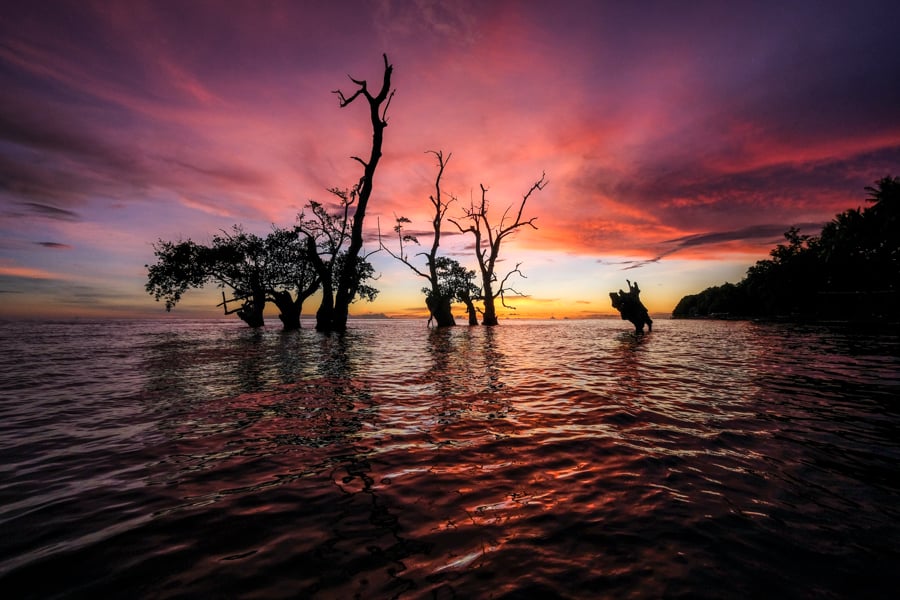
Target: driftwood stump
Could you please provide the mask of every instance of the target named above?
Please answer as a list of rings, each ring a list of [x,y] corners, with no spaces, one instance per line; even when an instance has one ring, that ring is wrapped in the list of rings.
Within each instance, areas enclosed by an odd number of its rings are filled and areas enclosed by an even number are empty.
[[[626,292],[620,289],[618,292],[610,292],[610,297],[612,302],[612,306],[620,312],[622,319],[630,321],[635,327],[635,333],[639,334],[643,333],[643,327],[646,323],[648,327],[648,331],[652,331],[652,320],[649,315],[647,308],[643,305],[640,299],[640,290],[636,281],[633,285],[630,280],[626,280],[630,291]]]

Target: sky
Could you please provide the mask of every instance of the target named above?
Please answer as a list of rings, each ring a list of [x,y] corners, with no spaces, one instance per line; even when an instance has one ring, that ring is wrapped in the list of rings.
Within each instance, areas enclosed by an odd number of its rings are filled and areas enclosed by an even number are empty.
[[[514,310],[500,309],[500,318],[574,318],[614,314],[607,294],[638,280],[650,312],[667,314],[682,296],[743,277],[748,267],[765,257],[791,225],[813,234],[839,211],[865,205],[865,186],[900,171],[900,54],[895,43],[900,7],[896,1],[665,2],[418,0],[70,2],[6,0],[0,13],[0,318],[219,316],[220,290],[189,291],[170,316],[144,289],[157,240],[208,242],[215,233],[236,224],[263,236],[274,226],[290,226],[308,201],[331,202],[327,189],[352,187],[370,148],[371,126],[363,102],[341,108],[334,90],[354,91],[350,76],[380,87],[386,54],[393,67],[394,96],[388,109],[384,149],[366,219],[367,251],[377,250],[377,227],[389,233],[397,215],[409,217],[412,231],[428,231],[436,165],[432,150],[449,155],[442,191],[456,198],[449,215],[456,216],[485,189],[495,220],[545,174],[548,185],[530,197],[524,211],[538,229],[524,228],[503,245],[501,269],[521,264]],[[424,316],[423,279],[383,252],[370,256],[378,274],[378,300],[351,306],[354,315]],[[473,269],[472,240],[447,227],[441,250]],[[303,312],[313,315],[317,303],[310,299]]]

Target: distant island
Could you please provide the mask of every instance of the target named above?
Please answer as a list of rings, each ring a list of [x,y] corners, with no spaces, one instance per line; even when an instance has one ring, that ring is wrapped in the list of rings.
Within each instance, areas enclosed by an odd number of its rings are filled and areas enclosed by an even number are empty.
[[[896,322],[900,317],[900,188],[900,178],[885,177],[866,189],[870,205],[863,209],[851,209],[837,215],[825,225],[819,235],[803,235],[793,226],[785,234],[786,243],[777,245],[770,253],[771,258],[757,262],[737,284],[725,283],[682,298],[673,310],[673,318],[785,318],[803,320],[886,321]]]

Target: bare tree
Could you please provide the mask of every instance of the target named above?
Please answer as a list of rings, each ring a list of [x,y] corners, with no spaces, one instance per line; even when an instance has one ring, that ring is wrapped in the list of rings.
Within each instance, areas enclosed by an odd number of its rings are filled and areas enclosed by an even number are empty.
[[[431,316],[439,327],[453,326],[456,324],[452,312],[451,305],[455,297],[455,291],[442,284],[437,253],[440,245],[442,221],[451,203],[455,200],[454,196],[446,199],[442,195],[440,182],[447,163],[452,155],[448,153],[446,160],[441,151],[430,151],[438,160],[438,172],[435,179],[435,192],[428,197],[434,209],[432,222],[433,234],[430,252],[419,252],[413,256],[425,258],[425,265],[422,269],[411,261],[413,257],[406,252],[405,244],[419,244],[417,237],[409,233],[404,233],[404,225],[412,222],[407,218],[402,216],[396,217],[396,224],[393,229],[398,237],[399,248],[397,254],[385,245],[379,228],[379,245],[394,258],[404,264],[419,276],[428,280],[430,288],[423,288],[426,298],[426,304]]]
[[[391,89],[392,68],[385,53],[383,79],[380,91],[375,96],[369,91],[366,80],[349,79],[357,86],[356,91],[347,98],[340,89],[333,92],[338,95],[341,107],[346,107],[362,96],[368,102],[373,134],[371,151],[368,161],[355,156],[351,157],[363,166],[363,173],[358,183],[354,186],[352,194],[355,201],[355,209],[351,221],[349,242],[339,269],[336,274],[336,284],[334,304],[329,319],[324,313],[322,320],[317,319],[317,329],[340,332],[345,331],[349,312],[349,306],[354,300],[359,287],[358,275],[361,269],[359,256],[363,243],[363,224],[368,202],[372,193],[375,170],[382,155],[383,133],[387,125],[386,114],[394,93]]]
[[[522,275],[519,267],[521,263],[517,263],[515,268],[505,274],[500,280],[497,276],[496,269],[502,241],[525,225],[537,230],[534,222],[537,218],[523,219],[523,212],[527,201],[536,190],[542,190],[549,183],[543,172],[541,177],[524,195],[513,220],[510,215],[512,204],[505,210],[497,226],[491,226],[488,216],[487,188],[481,185],[481,201],[477,204],[473,201],[468,209],[464,209],[464,219],[470,223],[465,227],[453,219],[448,219],[463,233],[471,233],[475,239],[474,248],[482,280],[483,324],[489,326],[498,325],[494,300],[499,297],[504,307],[513,308],[505,303],[505,297],[507,293],[521,294],[507,285],[508,278],[514,273]]]

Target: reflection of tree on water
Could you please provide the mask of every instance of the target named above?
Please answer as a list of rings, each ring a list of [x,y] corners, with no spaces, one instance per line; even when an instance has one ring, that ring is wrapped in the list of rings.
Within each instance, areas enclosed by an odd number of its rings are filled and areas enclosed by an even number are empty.
[[[202,546],[210,557],[216,556],[217,540],[227,545],[228,561],[247,561],[247,568],[257,567],[253,562],[277,560],[298,597],[322,593],[344,598],[358,594],[391,597],[415,586],[413,580],[403,577],[405,558],[429,553],[430,546],[405,534],[391,494],[383,492],[391,482],[375,473],[375,446],[361,432],[380,410],[365,379],[365,368],[372,360],[367,332],[325,335],[300,331],[310,352],[304,375],[292,384],[273,383],[267,370],[277,368],[278,360],[255,371],[252,348],[264,351],[268,340],[288,348],[282,337],[243,338],[235,346],[242,359],[226,363],[233,370],[243,370],[236,378],[261,391],[213,397],[189,391],[200,384],[206,371],[192,368],[189,361],[172,361],[158,355],[150,362],[158,384],[172,376],[189,396],[183,405],[175,398],[158,420],[166,439],[148,449],[148,486],[157,496],[157,519],[164,523],[192,519],[213,522],[228,516],[228,531],[208,526],[162,536],[162,544],[170,548],[171,561],[197,561],[196,548]],[[237,562],[222,562],[212,568],[223,581],[228,581]],[[161,352],[205,354],[210,348],[169,346]]]
[[[497,333],[492,328],[455,330],[447,328],[437,328],[429,332],[427,349],[432,361],[425,376],[433,390],[433,396],[440,400],[432,404],[439,408],[439,423],[457,422],[464,413],[485,413],[491,418],[505,414],[509,407],[509,402],[499,397],[504,385],[501,374],[505,357],[497,348]]]
[[[350,435],[331,447],[326,465],[330,481],[341,492],[341,497],[328,502],[328,511],[320,514],[321,538],[310,551],[297,556],[297,566],[311,583],[306,589],[296,590],[300,596],[322,592],[343,597],[371,594],[396,596],[414,587],[414,582],[401,576],[405,568],[402,561],[416,554],[428,554],[431,545],[411,539],[405,535],[398,516],[378,491],[391,484],[389,480],[375,477],[371,457],[375,449],[367,446],[366,439]],[[369,362],[365,332],[350,331],[345,334],[322,335],[320,339],[320,389],[332,398],[332,402],[356,413],[359,424],[372,419],[378,408],[368,388],[360,382],[356,372],[358,366]]]
[[[373,466],[364,453],[344,457],[331,473],[334,483],[345,496],[333,503],[338,512],[332,511],[330,519],[326,526],[330,533],[301,561],[314,577],[315,583],[303,593],[322,590],[345,597],[367,592],[380,596],[389,592],[394,596],[415,587],[415,582],[403,576],[406,567],[402,561],[416,555],[427,555],[431,550],[431,544],[415,540],[404,534],[399,517],[378,490],[391,483],[386,480],[376,481],[372,474]]]
[[[617,383],[614,393],[617,396],[632,400],[638,399],[646,393],[646,386],[641,369],[641,363],[640,358],[650,338],[638,334],[629,333],[618,336],[616,345],[613,350],[612,365]]]
[[[258,472],[238,467],[249,460],[266,459],[271,467],[280,469],[267,484],[281,485],[276,478],[294,476],[295,465],[281,460],[301,448],[321,448],[342,442],[362,428],[362,421],[373,406],[367,390],[352,381],[345,347],[338,346],[334,351],[322,354],[317,364],[307,364],[304,370],[290,373],[300,381],[285,384],[277,376],[280,359],[273,356],[273,344],[283,344],[287,336],[321,336],[301,331],[267,337],[263,332],[242,330],[240,339],[229,339],[233,351],[223,358],[220,344],[194,344],[176,340],[160,345],[147,363],[148,381],[144,394],[153,411],[160,413],[157,427],[168,441],[168,447],[156,449],[164,453],[154,469],[160,480],[178,481],[188,488],[191,479],[186,473],[215,472],[229,465],[236,468],[214,486],[213,495],[232,489],[260,484]],[[209,490],[187,493],[188,498],[211,497]],[[235,474],[255,482],[251,484],[234,481]],[[283,345],[280,350],[289,350],[292,345]]]
[[[486,388],[491,393],[499,391],[503,386],[500,376],[502,363],[504,356],[497,348],[496,332],[492,329],[486,329],[484,332],[484,344],[483,349],[484,369]]]
[[[264,389],[267,383],[264,376],[267,366],[262,358],[268,355],[262,331],[258,329],[251,329],[242,331],[235,348],[235,372],[242,392],[252,392]]]

